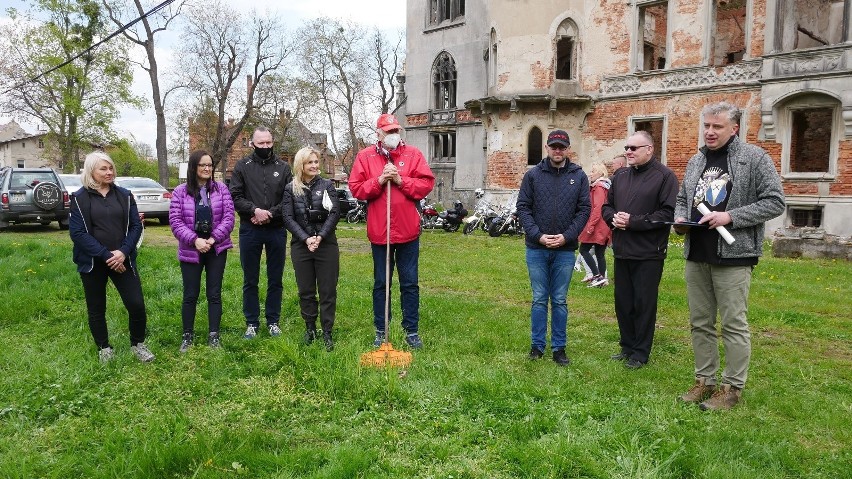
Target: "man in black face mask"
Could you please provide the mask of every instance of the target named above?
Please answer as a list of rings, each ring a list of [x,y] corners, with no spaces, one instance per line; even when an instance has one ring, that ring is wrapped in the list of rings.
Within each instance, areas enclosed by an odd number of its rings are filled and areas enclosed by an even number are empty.
[[[261,255],[265,246],[267,270],[267,292],[265,306],[266,323],[271,336],[278,336],[282,333],[279,324],[283,288],[282,280],[285,261],[287,236],[283,221],[283,193],[285,185],[292,180],[291,168],[287,162],[278,158],[273,151],[273,136],[266,127],[257,127],[253,133],[252,138],[253,153],[237,163],[232,174],[229,186],[240,221],[239,236],[240,259],[244,274],[243,291],[243,310],[246,320],[247,328],[244,339],[252,339],[256,336],[259,325],[260,310],[258,288]]]

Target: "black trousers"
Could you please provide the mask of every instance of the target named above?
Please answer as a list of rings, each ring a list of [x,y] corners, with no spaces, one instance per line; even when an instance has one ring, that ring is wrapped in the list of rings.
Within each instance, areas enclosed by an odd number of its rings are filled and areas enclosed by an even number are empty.
[[[316,320],[319,315],[323,332],[331,332],[335,321],[337,290],[339,274],[340,255],[336,237],[323,238],[318,249],[314,253],[310,252],[304,242],[291,242],[291,260],[294,268],[299,297],[301,313],[308,329],[312,330],[316,328]],[[319,291],[319,302],[316,298]]]
[[[605,257],[606,245],[602,245],[590,243],[583,243],[580,248],[580,253],[587,265],[591,273],[596,276],[598,275],[605,276],[607,270]],[[593,246],[595,251],[595,256],[593,257],[590,251]]]
[[[181,310],[183,333],[193,333],[201,281],[202,272],[206,269],[205,284],[208,314],[209,332],[219,332],[222,314],[221,290],[227,259],[227,250],[217,255],[213,247],[206,253],[200,255],[200,263],[194,263],[180,262],[180,266],[184,285],[183,300]]]
[[[664,260],[630,260],[616,258],[614,264],[615,269],[614,294],[615,310],[619,327],[621,352],[636,360],[647,362],[650,355],[655,329],[659,287],[664,265]]]
[[[129,316],[129,330],[131,347],[145,341],[147,317],[140,278],[137,271],[130,268],[129,260],[125,261],[126,272],[120,273],[113,271],[102,261],[95,259],[93,270],[88,273],[80,273],[87,307],[89,326],[94,340],[99,350],[110,346],[107,324],[105,315],[107,303],[106,295],[107,279],[111,280],[120,296]]]

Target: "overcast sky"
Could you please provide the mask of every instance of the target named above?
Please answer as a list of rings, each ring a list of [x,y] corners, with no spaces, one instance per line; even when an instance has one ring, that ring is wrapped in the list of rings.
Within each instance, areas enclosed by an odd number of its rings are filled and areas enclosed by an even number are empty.
[[[253,10],[278,14],[288,25],[288,29],[294,30],[307,19],[326,16],[349,20],[369,26],[375,25],[388,30],[399,30],[405,28],[405,0],[257,0],[226,1],[231,8],[248,13]],[[153,148],[155,143],[156,129],[153,109],[144,111],[132,110],[123,110],[121,118],[115,126],[117,131],[123,136],[131,137],[148,144]],[[140,69],[134,74],[134,93],[143,97],[150,103],[150,82],[145,72]],[[29,1],[21,0],[0,0],[0,22],[9,21],[5,11],[11,7],[24,11],[28,10]],[[164,51],[158,54],[161,72],[171,64],[166,38],[157,37],[155,41],[162,42]],[[159,4],[163,0],[143,0],[143,6],[149,8]],[[36,131],[37,125],[23,122],[24,128],[31,132]],[[9,117],[0,117],[0,124],[9,121]],[[140,59],[144,54],[140,52],[135,55]]]

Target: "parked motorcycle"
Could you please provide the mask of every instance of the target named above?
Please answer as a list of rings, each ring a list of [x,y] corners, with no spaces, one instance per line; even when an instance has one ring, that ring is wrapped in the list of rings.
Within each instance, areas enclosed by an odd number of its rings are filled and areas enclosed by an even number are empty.
[[[436,208],[434,203],[426,204],[425,199],[424,199],[420,214],[421,220],[421,229],[434,229],[443,228],[446,220],[440,216]]]
[[[362,221],[366,222],[367,212],[367,202],[359,200],[354,208],[350,209],[346,216],[347,222],[352,224],[357,223]]]
[[[516,209],[514,205],[510,207],[504,207],[501,211],[501,213],[492,220],[488,228],[489,237],[498,237],[504,234],[514,234],[523,235],[524,233],[519,219],[516,213]]]
[[[457,199],[454,203],[454,208],[451,210],[447,210],[439,213],[438,217],[443,220],[443,229],[448,232],[454,232],[458,230],[468,212],[463,206],[462,202]]]
[[[479,229],[483,231],[487,231],[491,221],[497,216],[496,210],[496,206],[483,198],[484,194],[482,189],[477,189],[474,194],[478,200],[472,215],[467,217],[463,221],[465,225],[462,232],[467,235]]]

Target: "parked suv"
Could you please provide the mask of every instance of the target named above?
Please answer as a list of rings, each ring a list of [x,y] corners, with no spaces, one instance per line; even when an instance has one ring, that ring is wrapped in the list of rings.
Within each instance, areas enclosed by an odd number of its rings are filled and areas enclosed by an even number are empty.
[[[70,198],[56,172],[48,168],[17,168],[7,167],[0,170],[0,231],[6,229],[10,223],[40,223],[47,226],[54,221],[58,221],[60,229],[69,229]]]

